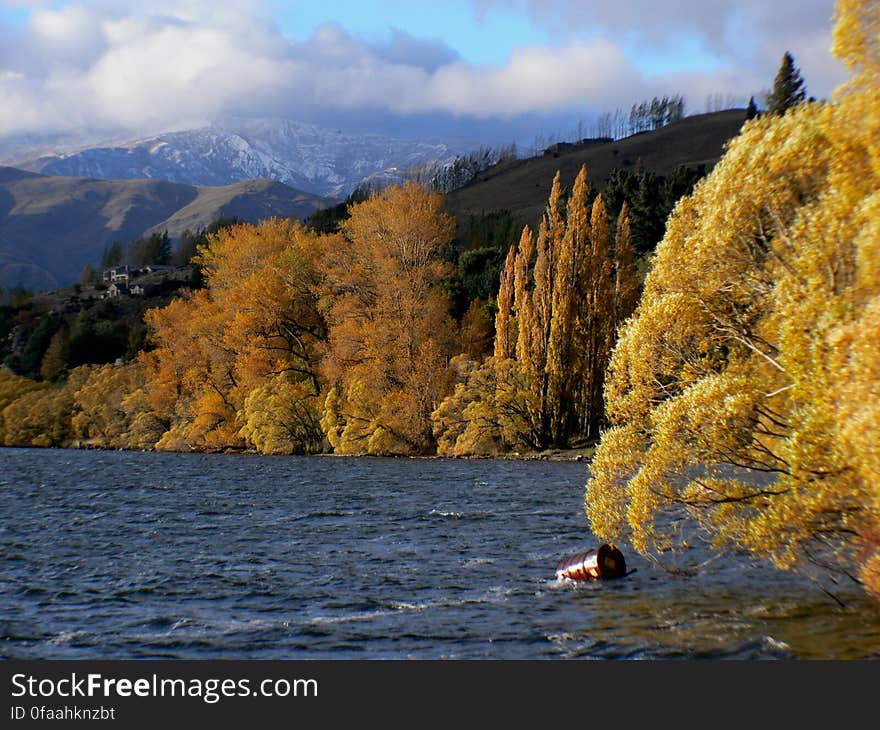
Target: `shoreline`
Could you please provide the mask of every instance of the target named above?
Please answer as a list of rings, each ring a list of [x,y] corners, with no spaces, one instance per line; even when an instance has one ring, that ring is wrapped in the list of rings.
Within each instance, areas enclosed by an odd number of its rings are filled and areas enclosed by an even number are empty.
[[[72,442],[64,445],[43,446],[29,445],[3,444],[0,448],[10,448],[39,450],[52,449],[82,451],[157,453],[210,454],[242,455],[274,457],[285,456],[304,456],[338,458],[377,459],[450,460],[490,460],[519,461],[590,462],[595,449],[595,444],[573,449],[551,449],[540,452],[508,452],[491,455],[487,454],[475,455],[435,455],[363,454],[318,453],[308,454],[266,454],[253,449],[179,450],[138,449],[132,448],[110,447],[80,442]]]

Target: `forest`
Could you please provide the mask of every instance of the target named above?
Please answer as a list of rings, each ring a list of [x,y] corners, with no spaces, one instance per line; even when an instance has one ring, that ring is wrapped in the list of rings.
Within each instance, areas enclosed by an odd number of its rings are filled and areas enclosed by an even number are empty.
[[[584,505],[592,530],[602,540],[628,539],[642,553],[658,556],[696,537],[660,515],[682,513],[719,548],[737,547],[789,567],[810,563],[841,572],[880,595],[880,348],[880,103],[878,99],[880,11],[875,4],[839,1],[834,50],[853,75],[829,102],[808,100],[790,63],[771,110],[748,121],[712,172],[670,183],[668,221],[653,229],[633,211],[643,206],[649,183],[618,180],[597,196],[583,168],[569,190],[555,178],[542,220],[520,228],[502,215],[470,227],[482,242],[459,256],[453,250],[456,222],[443,209],[443,195],[413,181],[361,196],[319,227],[278,219],[220,228],[199,245],[194,259],[205,285],[146,313],[144,345],[117,363],[77,363],[47,371],[41,381],[0,369],[0,440],[7,445],[183,450],[250,450],[274,454],[311,453],[469,456],[532,452],[597,443]],[[491,263],[499,276],[479,277]]]

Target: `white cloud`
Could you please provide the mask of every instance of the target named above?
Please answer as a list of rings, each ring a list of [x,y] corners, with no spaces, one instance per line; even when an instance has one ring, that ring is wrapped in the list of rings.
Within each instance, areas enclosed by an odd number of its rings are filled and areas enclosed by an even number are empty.
[[[831,35],[835,0],[676,0],[672,3],[652,0],[477,0],[471,1],[479,16],[496,9],[527,13],[534,23],[562,36],[573,33],[600,32],[612,39],[673,54],[683,35],[699,38],[707,52],[716,56],[726,66],[746,76],[760,76],[765,86],[770,86],[783,54],[787,50],[792,52],[803,71],[809,86],[820,96],[828,95],[845,77],[843,67],[830,55]]]
[[[464,60],[441,41],[418,39],[397,30],[386,43],[355,38],[338,25],[322,25],[308,40],[290,41],[280,33],[260,0],[162,0],[148,4],[99,0],[47,7],[40,3],[4,2],[5,7],[33,7],[24,28],[0,27],[0,135],[33,131],[66,132],[103,130],[132,135],[178,128],[229,115],[282,115],[300,119],[329,118],[336,114],[405,117],[412,115],[504,120],[525,114],[571,110],[581,117],[658,94],[683,92],[697,109],[707,93],[747,95],[770,85],[783,49],[792,49],[810,84],[818,80],[830,90],[839,81],[839,73],[821,50],[829,32],[826,8],[831,0],[804,0],[793,19],[774,3],[724,1],[712,4],[690,0],[671,5],[649,0],[619,0],[615,3],[574,0],[473,0],[483,10],[498,4],[521,6],[550,27],[578,28],[598,23],[608,32],[586,38],[562,31],[559,46],[515,48],[504,65],[474,65]],[[649,76],[639,72],[626,53],[633,34],[653,32],[658,40],[689,25],[726,50],[729,62],[712,71]],[[749,32],[740,45],[726,40],[736,28],[750,28],[759,20],[764,31]]]

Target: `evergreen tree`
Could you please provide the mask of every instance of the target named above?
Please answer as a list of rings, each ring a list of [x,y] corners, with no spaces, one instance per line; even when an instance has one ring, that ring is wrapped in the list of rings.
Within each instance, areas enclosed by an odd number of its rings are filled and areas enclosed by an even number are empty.
[[[784,114],[787,110],[804,102],[806,98],[806,87],[800,71],[794,63],[794,59],[790,52],[785,52],[780,68],[775,78],[773,90],[768,98],[768,111],[773,114]]]
[[[136,266],[159,265],[166,265],[170,263],[172,250],[170,237],[166,231],[161,234],[154,232],[149,237],[138,239],[131,244],[129,260]]]
[[[106,248],[102,256],[101,263],[101,270],[106,269],[121,265],[123,260],[123,251],[122,244],[118,241],[114,241],[113,244]]]
[[[94,269],[90,264],[86,264],[81,271],[79,278],[79,284],[82,286],[94,286],[96,282],[96,273]]]
[[[750,120],[758,116],[759,113],[757,107],[754,97],[755,96],[751,96],[746,111],[746,120]]]

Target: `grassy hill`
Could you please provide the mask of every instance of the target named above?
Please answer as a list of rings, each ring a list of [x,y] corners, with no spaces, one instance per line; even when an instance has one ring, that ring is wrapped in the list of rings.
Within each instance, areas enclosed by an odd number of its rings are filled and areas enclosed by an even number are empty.
[[[173,238],[187,228],[195,230],[208,225],[222,215],[253,221],[272,216],[302,218],[331,202],[270,180],[251,180],[223,187],[202,187],[155,180],[106,180],[41,175],[0,166],[0,287],[22,286],[38,291],[58,288],[74,283],[85,264],[97,264],[106,246],[115,241],[127,242],[149,232],[167,230]]]
[[[582,164],[586,164],[592,185],[601,190],[604,182],[614,168],[634,169],[639,165],[658,175],[665,176],[682,166],[695,167],[703,165],[710,169],[722,156],[726,141],[737,135],[745,119],[745,110],[730,110],[721,112],[687,117],[658,130],[599,145],[574,145],[533,158],[502,162],[479,175],[475,181],[447,195],[447,207],[462,226],[473,215],[479,216],[496,211],[507,210],[521,223],[536,223],[543,213],[552,182],[557,170],[561,171],[563,185],[571,185]]]

